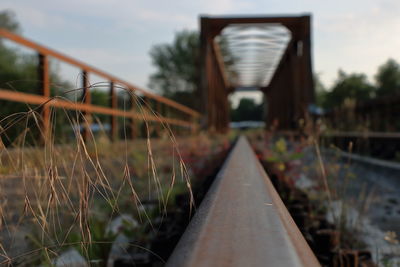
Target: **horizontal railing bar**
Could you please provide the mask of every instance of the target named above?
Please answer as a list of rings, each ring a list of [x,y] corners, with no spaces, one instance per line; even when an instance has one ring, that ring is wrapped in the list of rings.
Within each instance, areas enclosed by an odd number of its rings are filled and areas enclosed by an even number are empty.
[[[297,227],[254,153],[245,137],[240,138],[221,169],[207,194],[167,263],[167,266],[188,266],[192,267],[205,266],[209,267],[216,266],[320,266],[315,256]]]
[[[27,104],[42,105],[46,105],[59,108],[63,108],[71,110],[83,111],[87,112],[124,117],[141,120],[152,121],[163,123],[167,123],[173,125],[191,127],[195,127],[194,124],[186,121],[147,114],[145,113],[138,113],[131,111],[127,111],[105,107],[64,100],[60,97],[55,97],[51,98],[43,96],[5,90],[0,89],[0,99],[11,101],[15,101]]]
[[[160,102],[175,108],[178,110],[196,117],[200,117],[199,113],[187,107],[176,102],[166,98],[149,92],[120,79],[105,72],[63,54],[43,46],[39,44],[3,29],[0,28],[0,36],[8,39],[14,42],[37,51],[41,54],[53,57],[67,63],[75,66],[87,72],[93,73],[106,79],[121,84],[119,85],[126,86],[129,90],[141,92],[146,96]]]

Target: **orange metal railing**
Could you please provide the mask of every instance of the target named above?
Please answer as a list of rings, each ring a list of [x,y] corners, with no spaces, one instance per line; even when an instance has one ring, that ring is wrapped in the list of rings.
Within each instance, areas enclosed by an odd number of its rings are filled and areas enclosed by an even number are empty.
[[[91,66],[58,52],[3,29],[0,29],[0,37],[4,38],[36,51],[39,57],[39,81],[42,85],[39,95],[0,89],[0,99],[38,105],[42,105],[42,117],[43,121],[42,125],[44,136],[47,136],[51,128],[50,121],[50,107],[62,108],[84,112],[85,116],[90,116],[91,113],[97,113],[111,116],[111,137],[116,137],[118,127],[117,122],[117,117],[125,117],[133,120],[143,120],[156,122],[162,124],[166,124],[188,128],[193,132],[198,128],[199,113],[185,106],[164,97],[149,92],[125,81]],[[55,97],[51,97],[50,92],[50,83],[49,58],[54,58],[68,64],[72,65],[81,69],[83,97],[81,103],[72,102]],[[147,101],[151,100],[157,103],[157,110],[149,113],[141,113],[119,109],[117,100],[116,87],[122,87],[137,95],[137,92],[144,97]],[[110,82],[110,107],[97,106],[91,104],[90,89],[91,87],[88,81],[89,74],[94,74]],[[167,115],[163,114],[165,109],[161,108],[163,104],[167,109],[176,111],[179,118],[172,118]]]

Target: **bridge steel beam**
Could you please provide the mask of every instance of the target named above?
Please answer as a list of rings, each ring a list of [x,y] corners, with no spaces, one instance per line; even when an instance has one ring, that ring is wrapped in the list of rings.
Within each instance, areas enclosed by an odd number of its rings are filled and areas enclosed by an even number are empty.
[[[225,77],[221,64],[220,57],[213,41],[218,32],[214,32],[209,27],[209,20],[201,18],[201,35],[200,33],[202,69],[201,67],[201,85],[203,96],[203,109],[205,116],[205,124],[209,131],[225,132],[228,130],[229,116],[229,108],[227,87]]]
[[[291,39],[268,86],[260,88],[266,95],[268,106],[266,121],[267,125],[272,125],[277,129],[295,129],[301,125],[300,121],[308,120],[308,105],[314,102],[314,88],[312,71],[311,48],[311,15],[302,15],[300,16],[276,16],[254,17],[200,17],[201,31],[200,37],[201,49],[201,86],[203,97],[203,110],[206,115],[204,124],[208,129],[224,132],[228,131],[229,115],[229,105],[227,99],[228,95],[232,90],[223,82],[224,78],[223,70],[219,68],[218,56],[213,48],[214,38],[227,26],[231,24],[280,24],[286,27],[291,33]]]

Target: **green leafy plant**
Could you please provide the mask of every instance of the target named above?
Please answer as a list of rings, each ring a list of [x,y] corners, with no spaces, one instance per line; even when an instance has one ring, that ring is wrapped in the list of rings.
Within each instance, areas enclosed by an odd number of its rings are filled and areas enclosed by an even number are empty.
[[[53,266],[53,259],[63,251],[70,249],[71,247],[76,249],[80,254],[90,261],[96,262],[101,266],[105,266],[111,249],[112,244],[117,235],[107,230],[108,221],[102,220],[92,217],[89,222],[90,236],[90,241],[85,240],[82,233],[77,229],[70,229],[66,232],[61,232],[58,237],[54,237],[54,239],[46,241],[45,244],[41,239],[42,232],[39,232],[26,235],[32,245],[38,252],[35,263],[47,266]],[[55,240],[63,241],[59,243]]]

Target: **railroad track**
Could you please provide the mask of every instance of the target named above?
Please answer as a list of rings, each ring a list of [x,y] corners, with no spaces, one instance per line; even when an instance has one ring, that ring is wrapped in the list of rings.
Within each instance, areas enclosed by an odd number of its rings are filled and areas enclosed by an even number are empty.
[[[245,137],[240,137],[238,141],[222,167],[206,196],[166,265],[167,266],[301,266],[319,266],[318,261],[300,232],[258,160]]]

